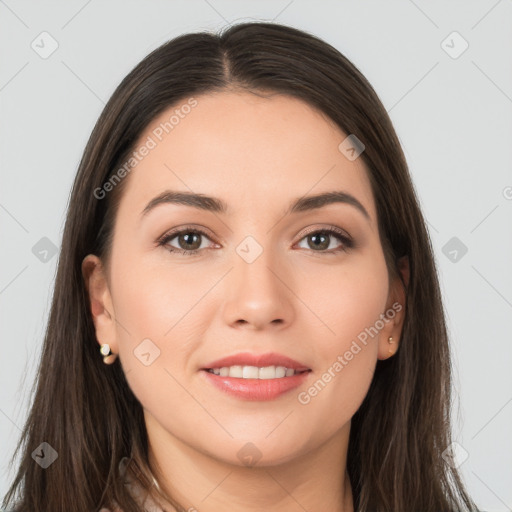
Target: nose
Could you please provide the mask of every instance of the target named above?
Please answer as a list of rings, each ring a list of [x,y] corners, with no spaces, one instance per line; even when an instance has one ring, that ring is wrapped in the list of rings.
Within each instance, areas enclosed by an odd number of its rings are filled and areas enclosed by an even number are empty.
[[[278,261],[278,258],[272,255],[270,250],[264,250],[254,261],[250,262],[237,254],[234,255],[233,262],[234,267],[227,277],[225,284],[226,288],[225,299],[223,306],[223,314],[226,324],[236,328],[242,327],[249,330],[281,329],[285,328],[293,322],[295,311],[293,303],[294,298],[292,276],[284,267],[284,261]]]

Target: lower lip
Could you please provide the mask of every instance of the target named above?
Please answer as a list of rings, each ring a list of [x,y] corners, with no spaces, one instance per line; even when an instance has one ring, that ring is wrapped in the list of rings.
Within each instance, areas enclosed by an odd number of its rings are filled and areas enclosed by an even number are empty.
[[[205,374],[208,381],[222,391],[235,397],[247,400],[256,400],[263,401],[272,400],[287,392],[300,386],[306,379],[310,372],[305,372],[286,377],[271,379],[247,379],[227,377],[222,377],[202,369],[201,373]]]

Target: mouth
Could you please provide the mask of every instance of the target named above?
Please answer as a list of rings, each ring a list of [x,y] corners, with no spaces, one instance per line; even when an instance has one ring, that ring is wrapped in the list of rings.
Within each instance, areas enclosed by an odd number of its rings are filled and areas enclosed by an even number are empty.
[[[297,370],[293,368],[288,368],[284,366],[267,366],[263,367],[251,366],[235,365],[231,366],[203,369],[208,372],[223,377],[228,377],[242,379],[254,379],[267,380],[281,378],[286,378],[312,371],[309,369],[301,370]]]
[[[222,377],[227,377],[247,379],[258,379],[265,380],[290,377],[305,372],[312,371],[307,366],[287,356],[276,353],[254,354],[246,352],[231,355],[211,362],[201,369]]]
[[[240,353],[211,362],[200,370],[207,382],[223,392],[238,399],[266,401],[275,399],[305,383],[308,374],[312,372],[312,369],[301,363],[281,354],[271,353],[257,355],[249,353]]]

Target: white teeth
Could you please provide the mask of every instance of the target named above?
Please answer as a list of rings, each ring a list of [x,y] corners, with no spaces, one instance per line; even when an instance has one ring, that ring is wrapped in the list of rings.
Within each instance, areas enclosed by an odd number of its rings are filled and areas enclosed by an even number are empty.
[[[276,378],[280,378],[285,377],[286,373],[286,368],[284,367],[278,366],[279,367],[276,367],[275,375],[276,373]]]
[[[251,379],[259,378],[259,370],[257,367],[251,366],[244,366],[242,370],[242,376],[244,379],[253,378]]]
[[[270,366],[268,367],[263,367],[259,369],[259,373],[258,378],[263,379],[271,379],[276,377],[275,366]],[[293,375],[293,370],[292,373]]]
[[[281,366],[274,366],[260,367],[260,368],[253,366],[244,366],[234,365],[236,366],[208,369],[209,372],[219,376],[249,379],[260,379],[264,380],[278,378],[289,377],[294,375],[297,373],[294,369]]]
[[[229,367],[229,377],[242,378],[243,378],[243,368],[244,367],[235,365],[236,366],[233,366]]]

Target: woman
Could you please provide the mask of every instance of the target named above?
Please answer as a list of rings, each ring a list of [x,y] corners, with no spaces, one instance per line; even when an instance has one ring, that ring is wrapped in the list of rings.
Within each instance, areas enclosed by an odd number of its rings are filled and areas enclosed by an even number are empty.
[[[450,459],[450,354],[440,291],[430,241],[399,142],[386,112],[370,84],[344,56],[322,40],[297,29],[272,23],[242,23],[217,34],[198,33],[179,36],[152,52],[123,80],[104,109],[85,148],[70,199],[52,305],[33,405],[20,441],[21,464],[3,506],[19,497],[18,510],[70,511],[109,510],[204,510],[455,511],[476,509]]]

